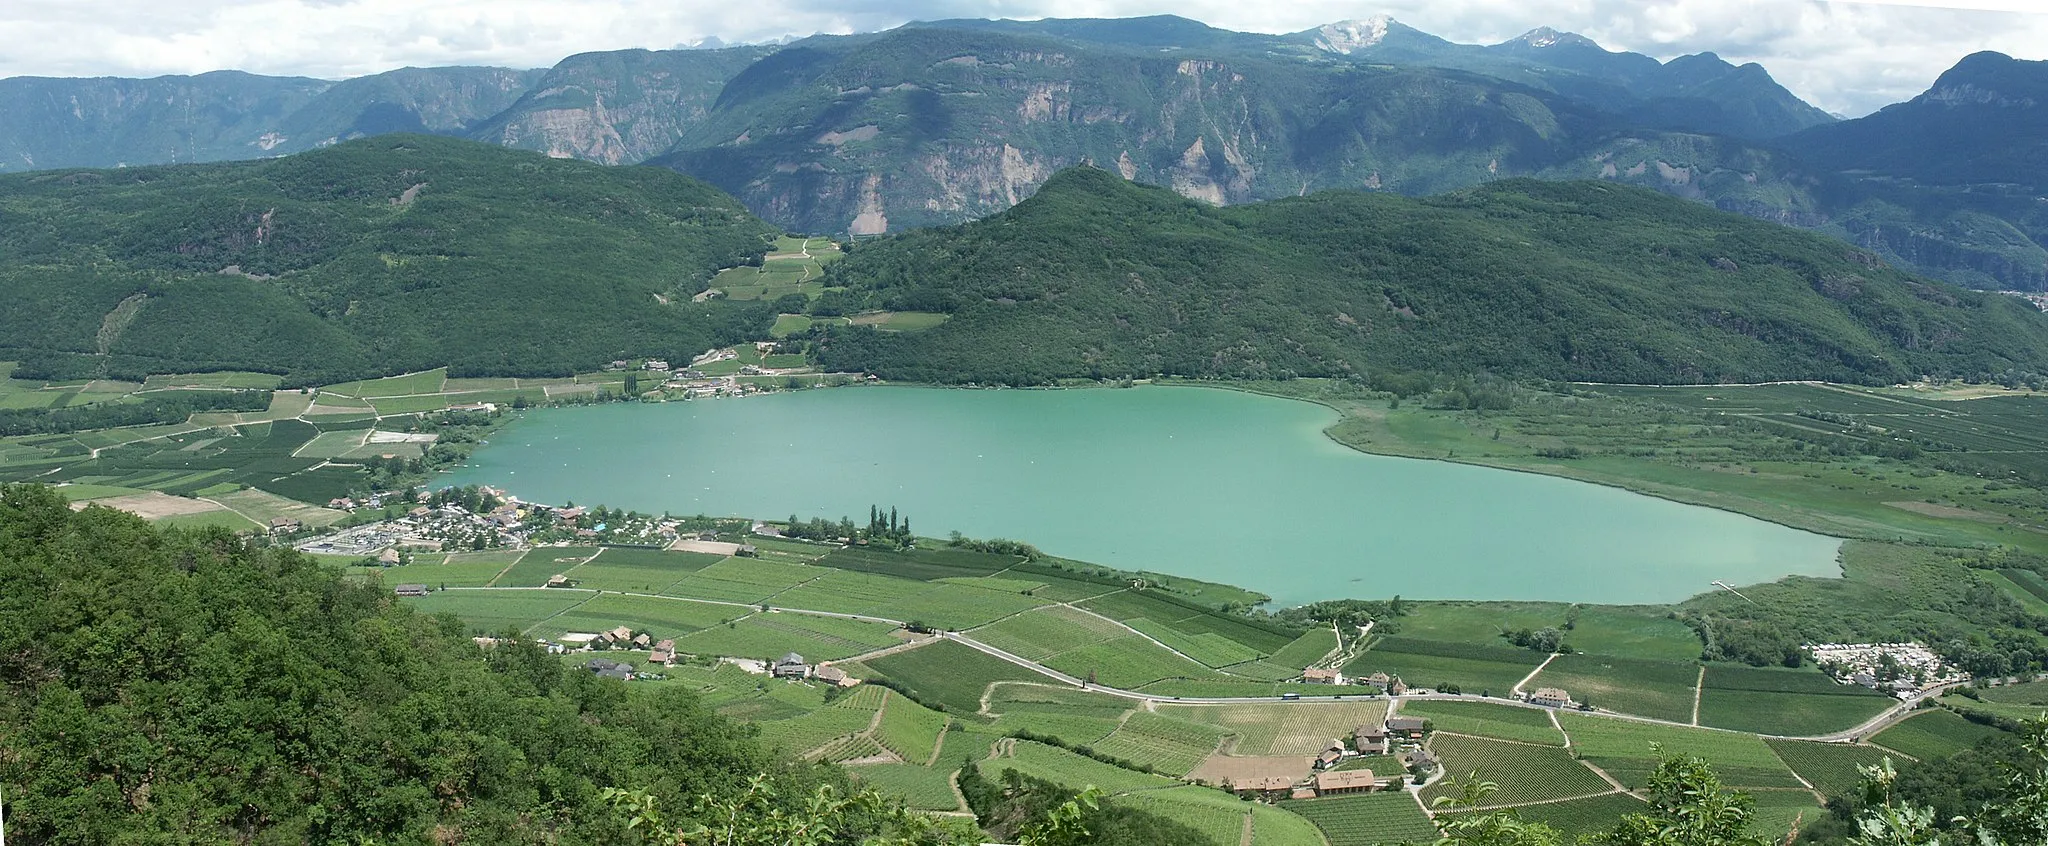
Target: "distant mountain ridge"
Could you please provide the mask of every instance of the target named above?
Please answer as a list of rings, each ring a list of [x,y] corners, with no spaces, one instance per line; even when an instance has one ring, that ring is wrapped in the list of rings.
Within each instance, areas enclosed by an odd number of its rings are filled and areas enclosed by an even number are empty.
[[[1971,57],[1922,98],[1855,121],[1838,121],[1793,96],[1756,65],[1735,66],[1708,52],[1667,61],[1606,49],[1584,36],[1542,27],[1496,45],[1455,44],[1385,17],[1339,22],[1284,36],[1233,32],[1172,15],[1145,18],[916,22],[888,32],[800,39],[784,45],[585,53],[538,72],[483,68],[408,69],[340,83],[228,73],[146,80],[0,80],[0,170],[268,157],[394,130],[445,134],[613,165],[652,162],[713,182],[786,230],[870,234],[970,220],[1013,206],[1059,169],[1089,162],[1214,203],[1239,203],[1337,187],[1426,195],[1507,177],[1592,178],[1635,184],[1760,218],[1827,232],[1951,282],[1985,288],[2048,289],[2048,219],[2026,174],[2042,172],[2037,119],[2048,88],[2005,57]]]

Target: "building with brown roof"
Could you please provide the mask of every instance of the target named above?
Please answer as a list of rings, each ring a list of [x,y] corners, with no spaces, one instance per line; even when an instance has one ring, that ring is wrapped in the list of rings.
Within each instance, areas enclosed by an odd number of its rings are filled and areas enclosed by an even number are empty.
[[[859,684],[860,680],[850,676],[842,669],[832,666],[819,666],[814,671],[812,677],[817,680],[840,687],[849,687]]]
[[[1307,683],[1332,684],[1341,684],[1343,678],[1340,671],[1336,669],[1310,668],[1303,671],[1302,680]]]
[[[1231,790],[1239,794],[1254,797],[1261,796],[1270,796],[1276,798],[1283,794],[1291,794],[1294,788],[1294,780],[1283,776],[1267,776],[1269,777],[1252,778],[1231,782]]]
[[[1374,773],[1368,769],[1318,773],[1315,777],[1315,791],[1318,796],[1326,796],[1368,792],[1378,788],[1378,780]]]
[[[1362,726],[1357,727],[1354,733],[1354,750],[1363,755],[1384,755],[1388,749],[1388,734],[1383,728],[1376,726]]]
[[[1420,739],[1426,734],[1426,720],[1420,718],[1400,717],[1390,717],[1385,722],[1386,730],[1391,735],[1408,739]]]
[[[1537,690],[1529,696],[1528,701],[1533,704],[1556,708],[1570,707],[1572,701],[1568,693],[1564,689],[1553,687],[1545,687]]]

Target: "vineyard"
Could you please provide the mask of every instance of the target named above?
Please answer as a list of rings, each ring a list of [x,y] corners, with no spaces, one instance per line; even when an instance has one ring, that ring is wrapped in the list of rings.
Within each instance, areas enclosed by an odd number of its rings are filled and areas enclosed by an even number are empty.
[[[1920,760],[1930,760],[1946,756],[1971,746],[1985,738],[1999,733],[1997,729],[1969,721],[1947,710],[1933,709],[1914,715],[1878,733],[1869,740],[1874,743]]]
[[[1714,766],[1726,784],[1737,787],[1798,787],[1802,786],[1773,751],[1754,735],[1714,730],[1649,724],[1564,713],[1558,715],[1578,755],[1631,787],[1640,788],[1658,763],[1659,755],[1651,746],[1658,743],[1662,755],[1680,754],[1698,756]]]
[[[1144,711],[1138,711],[1131,714],[1114,733],[1093,745],[1096,751],[1153,768],[1158,771],[1176,776],[1184,776],[1215,751],[1226,735],[1222,730]]]
[[[941,640],[933,643],[866,662],[868,668],[913,692],[922,701],[940,703],[952,714],[973,714],[980,710],[981,697],[990,684],[998,680],[1040,682],[1050,682],[1050,678],[952,641]]]
[[[1857,767],[1876,765],[1887,758],[1898,758],[1891,750],[1868,746],[1773,739],[1764,740],[1794,772],[1827,797],[1843,797],[1852,795],[1863,781]]]
[[[1232,754],[1246,756],[1281,755],[1315,755],[1333,741],[1350,737],[1356,726],[1381,724],[1386,716],[1386,703],[1382,701],[1337,702],[1251,703],[1223,705],[1162,706],[1159,712],[1184,720],[1214,726],[1238,737],[1231,747]]]
[[[1436,731],[1463,734],[1556,746],[1564,745],[1564,736],[1552,723],[1548,712],[1543,710],[1482,702],[1466,702],[1435,700],[1415,700],[1402,703],[1399,715],[1429,719]]]
[[[892,691],[882,707],[882,716],[876,731],[876,738],[881,745],[911,763],[923,764],[933,757],[941,734],[948,722],[946,715],[927,709]]]
[[[1517,804],[1552,800],[1610,792],[1612,787],[1560,748],[1440,734],[1432,738],[1430,747],[1441,759],[1448,776],[1463,780],[1476,770],[1478,779],[1497,784],[1499,789],[1487,798],[1487,804]],[[1424,800],[1433,800],[1438,796],[1458,795],[1458,791],[1444,780],[1424,790]]]
[[[1677,722],[1690,722],[1700,669],[1697,663],[1664,662],[1591,655],[1559,655],[1530,683],[1529,687],[1559,687],[1568,691],[1575,700],[1587,702],[1598,708]]]
[[[1304,817],[1321,829],[1331,846],[1377,846],[1390,843],[1434,843],[1439,835],[1434,824],[1412,798],[1402,793],[1381,793],[1283,802],[1280,807]]]
[[[1391,636],[1378,639],[1369,650],[1342,669],[1346,676],[1366,676],[1378,671],[1400,678],[1413,687],[1440,687],[1445,684],[1456,684],[1466,692],[1504,695],[1542,662],[1542,656],[1530,651],[1508,647],[1438,642]]]

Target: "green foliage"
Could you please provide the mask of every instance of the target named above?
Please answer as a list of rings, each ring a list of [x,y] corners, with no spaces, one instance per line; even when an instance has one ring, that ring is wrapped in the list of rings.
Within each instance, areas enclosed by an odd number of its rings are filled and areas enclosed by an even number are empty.
[[[774,231],[718,192],[693,180],[652,169],[606,168],[445,139],[393,134],[264,162],[0,176],[0,342],[21,352],[23,372],[39,374],[141,374],[226,369],[281,373],[292,386],[448,366],[455,376],[570,375],[626,355],[685,359],[703,349],[763,335],[775,317],[767,305],[691,304],[713,270],[762,253]]]
[[[1650,777],[1647,785],[1651,808],[1646,812],[1627,816],[1600,841],[1606,846],[1766,846],[1771,841],[1748,833],[1755,801],[1747,794],[1724,788],[1714,770],[1702,759],[1681,755],[1664,758]]]
[[[378,588],[355,585],[295,552],[251,547],[219,531],[156,531],[135,517],[103,508],[72,512],[48,487],[7,486],[0,496],[0,655],[0,782],[7,784],[9,834],[29,843],[87,844],[165,835],[201,842],[416,842],[450,834],[479,842],[619,843],[628,835],[600,794],[604,788],[635,784],[668,807],[695,793],[726,801],[759,783],[796,798],[838,777],[768,758],[749,736],[681,689],[665,687],[642,693],[574,671],[528,644],[510,642],[482,652],[453,621],[415,613]],[[840,832],[857,840],[866,823],[852,819]],[[789,813],[796,804],[777,799],[767,804]]]
[[[1280,807],[1304,817],[1321,829],[1332,846],[1374,846],[1397,843],[1435,843],[1438,837],[1437,828],[1410,796],[1400,793],[1378,793],[1281,802]]]
[[[875,307],[949,312],[948,322],[918,333],[883,333],[858,327],[822,329],[820,359],[830,369],[862,369],[914,381],[1037,384],[1064,378],[1110,378],[1167,374],[1228,378],[1366,377],[1403,370],[1618,382],[1695,382],[1815,379],[1891,384],[1926,372],[1985,378],[2011,368],[2032,369],[2048,345],[2048,320],[2012,298],[1961,291],[1884,268],[1837,242],[1618,185],[1507,180],[1426,201],[1342,191],[1220,210],[1085,168],[1063,171],[1029,200],[996,217],[963,226],[913,232],[865,245],[827,272]],[[1454,405],[1495,407],[1497,391],[1473,382]]]

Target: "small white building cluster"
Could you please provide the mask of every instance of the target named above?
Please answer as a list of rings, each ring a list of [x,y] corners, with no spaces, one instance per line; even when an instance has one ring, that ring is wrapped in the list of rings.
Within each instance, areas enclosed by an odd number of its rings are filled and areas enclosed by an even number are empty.
[[[1863,643],[1859,644],[1829,643],[1812,645],[1807,648],[1821,669],[1840,681],[1905,696],[1940,685],[1968,680],[1969,676],[1960,670],[1949,666],[1927,646],[1910,642],[1895,643]]]

